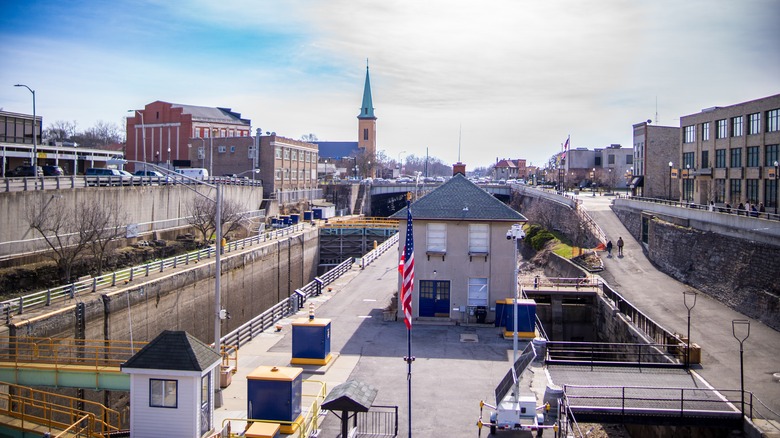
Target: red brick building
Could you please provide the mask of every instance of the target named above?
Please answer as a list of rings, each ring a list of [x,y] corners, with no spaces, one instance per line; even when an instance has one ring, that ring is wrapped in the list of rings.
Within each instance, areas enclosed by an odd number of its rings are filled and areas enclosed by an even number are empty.
[[[171,164],[175,162],[176,167],[188,167],[187,161],[190,154],[189,148],[194,146],[190,138],[203,138],[246,137],[251,135],[250,120],[241,118],[241,114],[232,111],[228,108],[211,107],[177,104],[160,101],[156,101],[146,105],[143,110],[133,110],[133,116],[128,118],[126,136],[127,140],[126,159],[136,161],[143,161],[160,164]]]

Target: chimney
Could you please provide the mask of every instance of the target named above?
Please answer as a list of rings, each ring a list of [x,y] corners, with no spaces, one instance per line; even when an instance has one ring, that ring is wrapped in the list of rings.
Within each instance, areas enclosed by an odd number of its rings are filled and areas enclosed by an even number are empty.
[[[459,173],[465,177],[466,175],[466,166],[464,163],[458,162],[457,163],[453,165],[453,176],[457,175]]]

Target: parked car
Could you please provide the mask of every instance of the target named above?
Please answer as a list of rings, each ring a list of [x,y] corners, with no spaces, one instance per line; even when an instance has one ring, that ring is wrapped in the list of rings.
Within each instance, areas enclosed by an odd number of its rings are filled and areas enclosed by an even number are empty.
[[[117,169],[105,168],[88,168],[85,173],[87,180],[87,184],[91,186],[100,185],[119,185],[121,184],[120,180],[122,175]]]
[[[46,166],[41,166],[43,173],[44,176],[62,176],[66,175],[66,172],[60,166],[52,165],[44,165]]]
[[[132,175],[136,176],[157,177],[163,177],[163,173],[153,170],[138,170]]]
[[[6,177],[31,177],[35,176],[34,167],[30,165],[24,165],[22,166],[18,166],[14,169],[6,173]],[[41,166],[37,166],[38,176],[44,176],[43,170]]]

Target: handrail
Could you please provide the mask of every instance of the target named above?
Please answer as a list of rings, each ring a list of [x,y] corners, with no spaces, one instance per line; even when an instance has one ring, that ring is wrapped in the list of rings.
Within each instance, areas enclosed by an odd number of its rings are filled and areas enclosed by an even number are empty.
[[[103,287],[108,287],[131,282],[138,277],[148,277],[151,272],[163,272],[167,269],[176,268],[180,265],[187,265],[211,258],[215,255],[215,245],[206,248],[136,266],[75,282],[65,285],[40,291],[0,302],[0,317],[9,324],[13,314],[22,314],[26,311],[31,309],[49,306],[53,303],[75,298],[83,293],[94,292]],[[229,242],[224,248],[224,252],[228,252],[241,249],[251,245],[277,239],[303,230],[305,225],[301,223],[296,225]]]
[[[5,177],[1,179],[0,192],[23,191],[32,191],[52,189],[71,189],[96,186],[130,186],[163,185],[192,184],[174,172],[163,176],[115,176],[83,175],[23,177]],[[228,177],[210,177],[207,182],[218,182],[224,185],[231,185],[261,187],[263,182],[258,179],[254,180]]]
[[[370,251],[364,255],[361,259],[361,269],[363,269],[376,259],[386,251],[397,244],[399,240],[399,233],[395,233],[395,234],[386,240],[376,248]]]
[[[90,366],[96,369],[102,367],[118,367],[125,362],[147,344],[146,342],[133,342],[121,340],[108,340],[57,338],[23,337],[13,336],[3,340],[4,348],[0,349],[0,362],[12,362],[16,364],[43,363],[48,364]]]
[[[679,344],[627,343],[570,342],[566,341],[547,341],[547,351],[546,363],[588,365],[594,366],[607,364],[612,365],[644,366],[657,367],[661,366],[668,367],[683,367],[684,363],[673,355],[679,349]]]
[[[712,210],[710,211],[710,206],[705,204],[698,204],[691,202],[684,202],[666,199],[642,197],[640,196],[625,196],[626,199],[656,204],[669,205],[675,207],[709,211],[712,213],[729,214],[733,215],[750,217],[769,220],[780,220],[780,215],[768,212],[755,212],[737,209],[738,205],[734,205],[727,209],[725,204],[714,205]]]

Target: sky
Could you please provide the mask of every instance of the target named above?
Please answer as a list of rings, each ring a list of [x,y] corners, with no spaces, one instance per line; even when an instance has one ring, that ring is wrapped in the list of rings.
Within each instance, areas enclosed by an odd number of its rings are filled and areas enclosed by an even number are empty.
[[[441,158],[445,163],[464,162],[470,168],[489,165],[502,158],[525,158],[529,164],[542,165],[571,137],[571,147],[602,148],[611,144],[632,145],[632,125],[647,120],[662,126],[679,126],[679,118],[715,106],[727,106],[780,93],[780,0],[485,0],[283,0],[115,0],[111,1],[7,0],[0,2],[0,109],[32,114],[32,94],[13,84],[25,84],[36,91],[36,113],[43,117],[44,127],[56,121],[75,121],[81,131],[102,120],[124,127],[126,112],[157,100],[182,104],[231,108],[252,121],[252,127],[294,139],[313,132],[322,141],[357,141],[357,122],[368,61],[377,126],[377,147],[393,160],[411,154]]]

